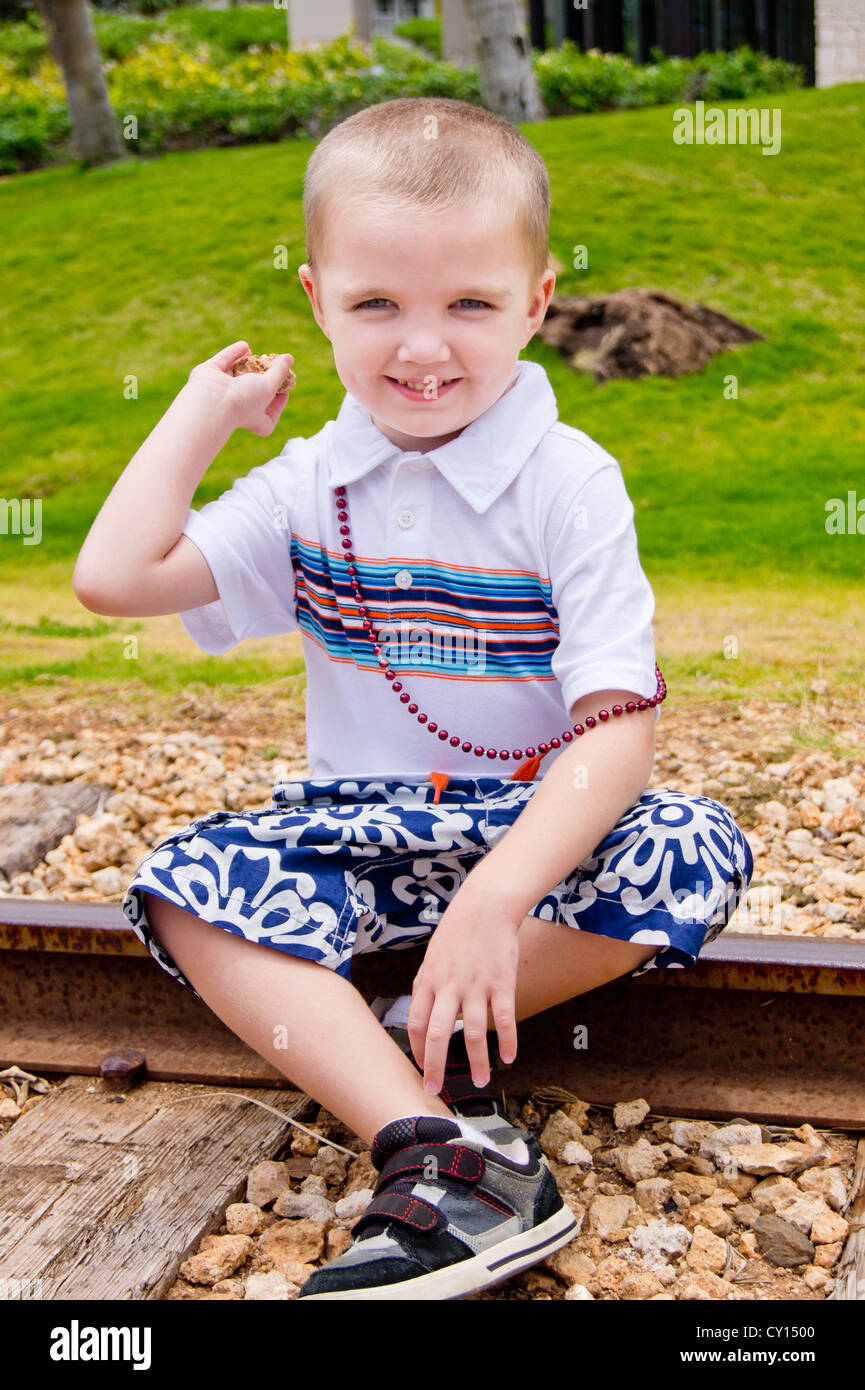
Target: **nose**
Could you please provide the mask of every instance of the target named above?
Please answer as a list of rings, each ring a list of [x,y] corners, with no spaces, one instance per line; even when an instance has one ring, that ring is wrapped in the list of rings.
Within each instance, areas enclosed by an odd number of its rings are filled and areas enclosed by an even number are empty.
[[[451,357],[450,348],[434,332],[417,329],[406,336],[396,355],[401,363],[410,363],[419,366],[436,366],[448,362]]]

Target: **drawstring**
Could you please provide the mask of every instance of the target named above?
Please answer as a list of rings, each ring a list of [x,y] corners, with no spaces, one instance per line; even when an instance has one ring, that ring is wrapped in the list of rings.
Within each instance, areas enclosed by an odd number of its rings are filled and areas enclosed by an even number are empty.
[[[447,786],[450,780],[449,774],[440,772],[432,771],[430,774],[430,780],[436,789],[433,799],[433,804],[439,804],[441,793]]]
[[[510,780],[530,780],[534,779],[538,771],[541,760],[551,750],[547,749],[544,753],[538,754],[521,764],[511,775]],[[450,779],[449,774],[435,771],[431,771],[429,780],[436,789],[432,804],[438,804],[442,793],[446,788]]]

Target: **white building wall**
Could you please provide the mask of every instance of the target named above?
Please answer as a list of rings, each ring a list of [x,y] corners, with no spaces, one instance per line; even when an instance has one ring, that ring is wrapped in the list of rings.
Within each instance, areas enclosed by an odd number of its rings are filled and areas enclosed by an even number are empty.
[[[840,83],[865,81],[865,0],[816,0],[815,7],[816,54],[815,59],[815,84],[818,88],[832,86]]]

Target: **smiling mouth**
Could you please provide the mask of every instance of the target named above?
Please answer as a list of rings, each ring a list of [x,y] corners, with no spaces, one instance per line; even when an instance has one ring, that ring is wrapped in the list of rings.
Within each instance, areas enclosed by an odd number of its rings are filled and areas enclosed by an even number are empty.
[[[460,378],[436,379],[432,384],[425,380],[418,381],[410,379],[402,379],[390,377],[388,379],[395,382],[400,385],[418,391],[425,390],[428,386],[432,386],[436,389],[450,384]]]

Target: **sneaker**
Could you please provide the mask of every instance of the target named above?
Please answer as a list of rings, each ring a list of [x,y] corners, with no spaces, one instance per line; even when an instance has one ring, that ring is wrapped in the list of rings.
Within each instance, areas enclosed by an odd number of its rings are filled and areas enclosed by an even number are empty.
[[[300,1291],[298,1299],[353,1299],[448,1300],[488,1288],[541,1261],[572,1240],[579,1230],[572,1211],[564,1202],[544,1156],[529,1152],[521,1163],[464,1135],[457,1121],[432,1115],[393,1120],[374,1136],[370,1154],[379,1176],[370,1205],[352,1227],[352,1243],[345,1252],[311,1275]]]
[[[484,1133],[493,1145],[502,1148],[521,1140],[536,1157],[542,1157],[542,1152],[535,1136],[509,1119],[498,1091],[492,1086],[492,1078],[484,1087],[477,1087],[472,1080],[471,1067],[462,1029],[453,1032],[448,1048],[440,1097],[454,1113],[471,1121],[474,1127]],[[405,1028],[386,1025],[385,1030],[419,1070],[411,1048],[410,1036]],[[492,1057],[495,1034],[490,1032],[488,1036],[488,1053]]]

